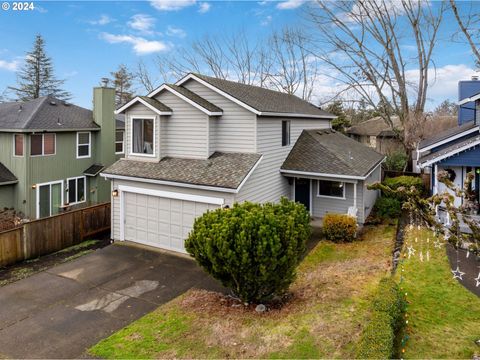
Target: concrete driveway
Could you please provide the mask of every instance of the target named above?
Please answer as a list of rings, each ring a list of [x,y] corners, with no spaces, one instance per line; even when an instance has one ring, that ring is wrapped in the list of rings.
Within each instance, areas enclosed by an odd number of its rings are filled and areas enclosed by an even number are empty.
[[[112,245],[68,263],[50,269],[9,285],[0,288],[0,357],[15,358],[77,358],[85,355],[86,349],[135,320],[193,287],[213,289],[221,289],[219,285],[188,258],[132,246]]]

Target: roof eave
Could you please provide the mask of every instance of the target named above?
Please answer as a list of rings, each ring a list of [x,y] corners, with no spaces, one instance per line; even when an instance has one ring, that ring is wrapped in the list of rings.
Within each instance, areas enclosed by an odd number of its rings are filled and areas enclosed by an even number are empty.
[[[337,118],[337,116],[331,115],[332,116],[328,115],[321,114],[323,115],[317,114],[319,115],[312,114],[292,113],[271,112],[258,112],[260,113],[256,115],[262,116],[281,117],[293,117],[306,118],[310,118],[325,119],[332,120]]]
[[[11,180],[13,181],[0,182],[0,186],[7,185],[11,185],[16,184],[20,181],[16,180]]]
[[[451,136],[444,139],[439,140],[433,143],[426,146],[422,147],[419,146],[417,150],[420,152],[424,152],[432,149],[439,146],[455,140],[472,133],[480,131],[480,124],[479,126],[475,126],[467,130],[463,131],[462,132]]]
[[[142,103],[145,106],[159,115],[172,115],[172,111],[162,111],[156,108],[144,100],[137,96],[114,112],[117,116],[118,115],[124,112],[129,108],[138,102]]]
[[[425,161],[424,162],[420,161],[419,160],[418,165],[421,169],[422,168],[429,166],[455,155],[461,152],[468,150],[473,147],[480,145],[480,140],[471,143],[463,146],[457,149],[455,149],[447,153],[446,153]]]

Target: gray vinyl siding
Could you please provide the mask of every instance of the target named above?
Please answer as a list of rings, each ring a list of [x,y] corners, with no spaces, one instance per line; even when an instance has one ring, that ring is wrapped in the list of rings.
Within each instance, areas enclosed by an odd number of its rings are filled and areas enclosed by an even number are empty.
[[[318,196],[318,180],[312,180],[312,216],[322,218],[328,213],[333,213],[348,214],[348,208],[354,205],[354,183],[345,183],[345,199],[341,198],[325,197]],[[357,186],[357,206],[362,203],[358,201],[359,189]],[[359,216],[358,220],[361,224],[363,221]]]
[[[209,156],[213,154],[216,150],[216,148],[217,124],[219,120],[218,117],[213,117],[213,116],[209,118],[209,120],[208,127],[209,125],[208,133],[209,141],[208,139],[209,152]]]
[[[223,115],[217,118],[216,135],[216,151],[227,152],[255,152],[255,127],[256,115],[221,95],[192,79],[182,85],[217,106],[223,110]]]
[[[180,157],[187,158],[207,158],[209,150],[208,143],[208,130],[209,116],[177,96],[168,91],[163,91],[155,98],[170,107],[173,111],[172,115],[163,118],[165,123],[161,128],[165,130],[161,134],[161,142],[166,144],[166,149],[162,156]]]
[[[282,146],[282,122],[283,118],[263,117],[258,117],[257,122],[257,152],[263,155],[262,160],[251,176],[237,195],[236,201],[275,202],[279,201],[282,196],[291,198],[291,188],[286,177],[280,174],[280,168],[293,146],[304,129],[329,128],[329,120],[309,119],[298,119],[292,118],[290,123],[291,133],[291,141],[289,146]]]
[[[159,161],[162,156],[163,156],[160,152],[159,140],[160,138],[160,117],[154,112],[142,104],[136,104],[129,108],[126,113],[125,124],[125,146],[126,152],[125,157],[128,159],[146,161]],[[132,155],[132,126],[131,128],[132,122],[131,121],[132,117],[140,117],[143,116],[149,116],[147,117],[155,116],[155,124],[154,145],[155,157],[140,156]]]
[[[223,198],[225,202],[225,205],[232,206],[234,201],[234,195],[230,193],[226,193],[207,190],[189,188],[174,186],[156,184],[137,182],[136,181],[112,179],[112,190],[117,189],[119,185],[124,185],[139,188],[173,192],[195,195],[206,196],[210,197]],[[120,239],[120,197],[114,197],[112,200],[112,212],[111,216],[112,222],[112,235],[113,239],[118,240]]]
[[[367,187],[370,184],[381,181],[381,166],[378,166],[369,176],[363,183],[363,197],[362,201],[363,207],[361,208],[363,220],[363,223],[370,213],[374,205],[376,200],[379,195],[379,190],[368,190]]]

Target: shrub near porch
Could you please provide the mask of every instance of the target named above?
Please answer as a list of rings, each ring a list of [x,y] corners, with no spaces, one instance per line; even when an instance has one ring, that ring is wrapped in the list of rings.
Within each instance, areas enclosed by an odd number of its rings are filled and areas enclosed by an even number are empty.
[[[235,306],[226,298],[215,293],[199,290],[192,290],[163,306],[96,345],[89,351],[92,355],[104,358],[149,358],[170,357],[193,358],[312,358],[329,357],[352,358],[362,330],[370,316],[369,302],[380,278],[388,274],[391,266],[391,253],[394,241],[395,227],[383,226],[367,227],[362,237],[357,242],[338,244],[322,241],[309,253],[299,266],[297,278],[291,288],[293,299],[281,309],[275,309],[259,315],[252,307]]]

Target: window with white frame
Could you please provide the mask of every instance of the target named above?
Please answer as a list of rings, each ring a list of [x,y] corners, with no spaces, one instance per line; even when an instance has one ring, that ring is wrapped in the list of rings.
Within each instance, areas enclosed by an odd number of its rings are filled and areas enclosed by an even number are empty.
[[[89,158],[91,153],[91,133],[89,132],[78,132],[77,135],[77,158]]]
[[[154,122],[153,118],[146,119],[144,118],[132,118],[132,154],[145,155],[154,155]]]
[[[21,157],[23,157],[24,151],[24,135],[22,134],[14,134],[14,156]]]
[[[123,129],[122,131],[118,130],[120,131],[116,131],[115,146],[115,153],[118,154],[123,154],[124,152],[124,133]]]
[[[68,186],[67,190],[68,192],[68,204],[75,204],[87,201],[86,200],[86,176],[81,177],[71,178],[67,179]]]
[[[45,133],[41,134],[34,134],[30,135],[30,156],[37,156],[54,155],[56,148],[56,137],[54,133]]]
[[[317,196],[324,197],[345,198],[345,183],[343,182],[332,181],[322,180],[318,180],[318,191]]]

